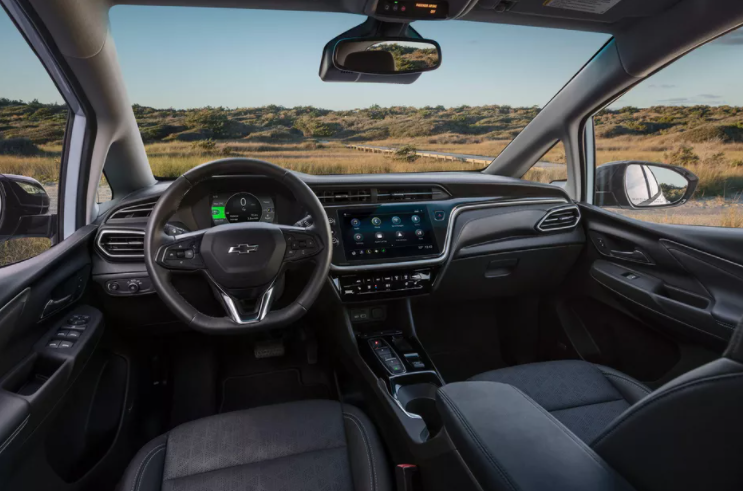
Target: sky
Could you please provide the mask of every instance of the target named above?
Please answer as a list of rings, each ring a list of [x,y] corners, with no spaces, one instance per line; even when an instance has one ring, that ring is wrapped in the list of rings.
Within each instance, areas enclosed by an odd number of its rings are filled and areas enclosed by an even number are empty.
[[[412,85],[325,83],[318,76],[322,48],[329,40],[365,20],[361,16],[345,14],[167,7],[117,6],[110,11],[111,28],[131,102],[146,106],[184,108],[209,106],[250,107],[274,104],[286,106],[309,105],[330,109],[353,109],[374,105],[446,106],[498,104],[516,106],[543,106],[610,38],[604,34],[469,22],[417,22],[413,25],[423,37],[434,39],[442,46],[442,64],[440,69],[424,74]],[[632,106],[710,104],[743,105],[743,62],[743,32],[735,32],[690,54],[636,87],[611,107]],[[0,97],[47,102],[63,102],[52,83],[5,13],[0,11],[0,66]]]

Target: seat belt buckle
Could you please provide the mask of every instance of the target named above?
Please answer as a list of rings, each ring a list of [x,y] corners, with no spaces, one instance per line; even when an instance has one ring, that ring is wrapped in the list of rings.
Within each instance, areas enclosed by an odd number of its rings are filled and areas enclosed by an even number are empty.
[[[416,491],[422,489],[419,484],[418,465],[408,464],[398,464],[395,469],[397,491]]]

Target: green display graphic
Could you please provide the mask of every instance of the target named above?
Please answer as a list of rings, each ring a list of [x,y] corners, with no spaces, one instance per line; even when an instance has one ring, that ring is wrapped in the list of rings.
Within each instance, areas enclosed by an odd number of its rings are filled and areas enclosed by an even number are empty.
[[[225,207],[223,206],[212,206],[212,218],[213,220],[222,219],[226,219],[225,211]]]

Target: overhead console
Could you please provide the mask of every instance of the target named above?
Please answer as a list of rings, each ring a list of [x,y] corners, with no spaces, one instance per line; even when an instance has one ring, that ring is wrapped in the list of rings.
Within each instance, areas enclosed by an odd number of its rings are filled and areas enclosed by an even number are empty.
[[[364,10],[365,14],[380,20],[386,21],[409,22],[417,20],[445,20],[459,18],[471,10],[476,4],[478,0],[455,0],[433,1],[389,0],[368,0]]]

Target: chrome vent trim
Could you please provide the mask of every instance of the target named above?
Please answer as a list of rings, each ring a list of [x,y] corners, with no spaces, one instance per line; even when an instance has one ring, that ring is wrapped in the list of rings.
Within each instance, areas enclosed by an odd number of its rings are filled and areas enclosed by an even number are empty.
[[[546,215],[540,220],[536,227],[540,232],[548,232],[569,229],[576,227],[580,221],[581,217],[579,209],[576,205],[571,205],[569,206],[556,208],[548,211]]]
[[[100,231],[96,240],[96,245],[99,251],[103,253],[106,257],[119,259],[144,258],[144,240],[145,232],[136,230],[112,229],[106,229]]]
[[[333,204],[362,203],[372,202],[372,190],[367,188],[359,189],[348,188],[350,189],[337,189],[315,190],[316,195],[322,204],[327,205]]]
[[[148,218],[153,210],[156,203],[154,201],[149,203],[144,203],[137,205],[128,206],[114,211],[108,220],[114,220],[138,218]]]

